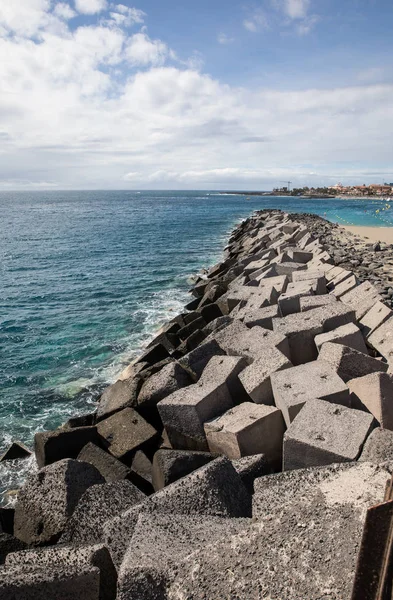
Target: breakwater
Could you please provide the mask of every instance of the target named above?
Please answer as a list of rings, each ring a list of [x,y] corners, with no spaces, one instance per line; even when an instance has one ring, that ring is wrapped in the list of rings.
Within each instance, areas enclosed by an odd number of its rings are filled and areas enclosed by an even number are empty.
[[[309,215],[291,215],[278,211],[260,211],[241,223],[232,233],[222,261],[197,277],[187,309],[162,327],[146,349],[99,398],[96,412],[71,419],[59,429],[36,434],[34,451],[39,468],[19,491],[15,509],[1,509],[0,561],[5,563],[0,576],[0,598],[76,598],[115,600],[205,598],[346,599],[351,595],[367,507],[382,501],[393,455],[393,414],[389,401],[393,394],[393,379],[389,372],[393,354],[393,325],[388,274],[383,268],[391,258],[391,247],[365,244],[330,223]],[[23,459],[30,451],[15,443],[4,459]]]

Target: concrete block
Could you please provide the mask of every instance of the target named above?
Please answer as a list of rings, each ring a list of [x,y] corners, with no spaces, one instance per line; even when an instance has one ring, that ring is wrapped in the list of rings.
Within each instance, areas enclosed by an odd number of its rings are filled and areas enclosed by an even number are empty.
[[[84,544],[93,544],[101,541],[102,537],[102,527],[106,521],[119,515],[126,510],[142,502],[146,497],[142,492],[129,481],[117,481],[119,482],[106,483],[99,485],[95,485],[86,490],[80,499],[72,515],[66,525],[65,530],[61,538],[61,543]]]
[[[382,428],[386,429],[393,430],[393,375],[386,373],[374,373],[348,381],[348,386],[351,393],[351,399],[354,407],[365,408],[372,414],[379,423]]]
[[[276,465],[281,463],[282,451],[282,441],[285,429],[284,421],[280,410],[274,407],[246,402],[235,407],[219,417],[211,421],[205,423],[204,427],[210,451],[214,453],[223,454],[233,459],[256,454],[265,454],[270,463]]]
[[[368,354],[364,339],[360,330],[355,324],[350,323],[326,333],[320,334],[315,337],[315,343],[319,353],[322,344],[329,342],[335,343],[347,346],[365,354]]]
[[[224,351],[218,344],[214,338],[204,342],[194,350],[190,352],[178,360],[179,364],[188,372],[194,381],[198,380],[210,359],[214,356],[221,355],[219,356],[226,355]]]
[[[259,307],[268,306],[276,302],[278,295],[274,287],[272,286],[260,289],[258,286],[249,286],[245,285],[229,289],[229,290],[218,299],[217,303],[223,315],[227,315],[239,304],[243,307],[248,301],[252,300],[254,304],[258,305]]]
[[[185,476],[208,463],[212,461],[214,457],[211,453],[194,451],[174,450],[163,449],[157,451],[154,456],[153,463],[152,479],[154,490],[157,491]]]
[[[364,335],[368,338],[375,330],[393,316],[393,311],[384,304],[378,300],[363,317],[360,321],[360,326]]]
[[[271,375],[271,381],[275,403],[278,408],[282,411],[287,428],[303,407],[305,403],[312,399],[319,398],[332,403],[349,406],[349,391],[347,386],[328,363],[324,363],[321,359],[309,363],[281,371],[275,373]]]
[[[342,344],[328,342],[324,342],[320,348],[318,359],[330,364],[344,382],[376,372],[386,372],[389,366],[380,360],[371,357],[364,353]]]
[[[382,301],[382,298],[378,291],[372,283],[367,281],[341,296],[341,302],[353,308],[356,312],[356,317],[359,321],[368,312],[377,301]]]
[[[78,461],[86,462],[93,465],[100,473],[104,477],[106,482],[111,482],[125,479],[129,474],[130,470],[127,466],[105,451],[92,443],[87,443],[77,457]]]
[[[358,286],[358,281],[356,277],[352,273],[352,275],[348,277],[340,283],[334,286],[330,293],[334,295],[338,299],[342,297],[346,293]]]
[[[314,341],[315,336],[323,332],[323,327],[319,313],[316,316],[314,311],[309,311],[306,313],[297,313],[281,318],[273,318],[273,331],[285,336],[288,341],[289,347],[289,358],[294,365],[301,364],[317,359],[317,352]]]
[[[247,456],[232,460],[232,464],[245,486],[252,495],[254,492],[254,480],[263,476],[272,474],[274,471],[274,466],[263,453],[254,455]]]
[[[322,307],[337,302],[337,298],[332,295],[324,294],[326,295],[308,296],[300,298],[300,312],[306,312],[313,309]]]
[[[275,348],[267,348],[261,352],[259,358],[246,368],[239,374],[239,378],[244,388],[251,399],[256,403],[260,404],[273,405],[274,401],[270,378],[272,373],[286,369],[293,366],[287,357],[281,352]]]
[[[3,565],[10,553],[18,552],[26,548],[27,546],[25,543],[9,534],[0,531],[0,565]]]
[[[82,495],[89,487],[95,484],[104,483],[104,479],[93,465],[70,459],[64,459],[46,467],[30,476],[24,486],[19,492],[15,509],[14,536],[30,545],[39,545],[45,543],[53,543],[57,542]]]
[[[326,465],[334,463],[355,461],[360,454],[364,443],[374,426],[374,420],[372,415],[318,399],[314,399],[307,402],[288,428],[284,436],[283,455],[283,470],[289,470]]]
[[[155,407],[159,401],[179,389],[192,383],[191,377],[183,368],[180,364],[175,361],[165,366],[159,372],[154,374],[145,381],[138,395],[137,402],[138,406],[146,408]]]
[[[381,325],[372,332],[367,338],[368,344],[378,352],[386,359],[389,364],[391,364],[393,360],[393,319],[389,319]]]
[[[326,286],[326,280],[325,275],[323,270],[319,269],[314,269],[308,270],[303,271],[295,272],[292,275],[292,279],[293,283],[305,282],[311,280],[316,282],[316,294],[321,295],[327,293]]]
[[[99,434],[105,441],[108,447],[108,452],[120,460],[125,461],[130,460],[135,452],[139,449],[149,448],[158,438],[158,432],[148,423],[132,408],[126,408],[119,412],[98,423],[97,428]]]
[[[207,304],[198,310],[204,319],[207,324],[218,318],[223,316],[223,314],[219,307],[216,303],[210,303],[212,304]]]
[[[34,443],[34,449],[37,462],[39,468],[48,465],[65,458],[77,458],[78,454],[87,443],[91,442],[100,445],[100,438],[96,426],[92,427],[83,427],[65,430],[61,429],[50,431],[46,431],[35,434]]]
[[[135,407],[137,403],[137,397],[140,389],[143,383],[143,380],[138,374],[128,379],[115,381],[115,383],[107,387],[100,398],[97,410],[97,416],[98,420],[102,420],[123,409],[129,407]]]
[[[75,568],[61,566],[40,570],[23,567],[3,569],[0,580],[0,600],[49,600],[67,600],[71,598],[83,598],[83,600],[99,600],[99,582],[100,574],[99,569],[93,567]]]
[[[277,296],[274,301],[277,302],[278,295],[282,294],[286,291],[289,281],[288,277],[285,275],[279,275],[281,276],[272,277],[265,279],[256,277],[256,281],[258,282],[258,286],[260,290],[267,290],[272,286],[277,293]],[[250,298],[250,303],[252,303],[254,299]]]
[[[53,568],[64,567],[82,571],[89,566],[99,569],[100,579],[99,600],[113,600],[116,596],[117,574],[108,550],[102,543],[90,546],[79,546],[79,547],[64,545],[59,546],[14,552],[8,555],[6,561],[6,567],[10,569],[29,569],[49,571]]]
[[[393,463],[393,431],[392,431],[378,427],[373,430],[367,439],[360,457],[358,461],[367,461],[376,464],[389,464],[389,472]]]
[[[285,262],[281,263],[274,263],[275,268],[277,275],[286,275],[291,278],[293,272],[297,271],[304,270],[306,269],[306,265],[301,263],[291,262]]]
[[[279,316],[278,310],[278,306],[276,305],[258,309],[254,309],[247,304],[244,307],[236,312],[236,318],[240,320],[249,328],[256,326],[263,327],[261,328],[272,330],[273,326],[272,323],[272,319]]]
[[[0,463],[7,460],[12,460],[25,458],[30,457],[32,453],[25,445],[21,443],[16,441],[11,444],[8,448],[5,453],[0,456]]]
[[[327,289],[330,291],[350,277],[353,276],[353,272],[348,270],[342,269],[333,279],[329,279],[329,281],[327,285]]]
[[[153,467],[152,462],[145,452],[138,450],[135,454],[132,460],[130,473],[127,479],[137,487],[143,494],[148,495],[153,494],[152,475],[152,471]],[[162,432],[162,440],[161,444],[166,444],[166,439],[164,442],[164,436],[166,432]]]
[[[281,316],[287,316],[287,315],[300,312],[300,298],[314,295],[315,285],[309,281],[307,282],[301,282],[294,284],[289,284],[285,293],[281,294],[278,300],[279,311]]]
[[[290,248],[287,252],[290,258],[293,262],[303,264],[307,264],[313,257],[314,256],[312,252],[308,252],[303,250],[299,248]]]

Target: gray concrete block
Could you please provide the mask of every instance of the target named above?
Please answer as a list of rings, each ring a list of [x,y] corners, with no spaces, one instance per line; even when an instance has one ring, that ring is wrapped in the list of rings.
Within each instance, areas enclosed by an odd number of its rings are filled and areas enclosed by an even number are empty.
[[[80,452],[77,458],[79,461],[86,462],[93,465],[101,474],[107,482],[117,481],[125,479],[129,474],[130,470],[127,466],[105,451],[92,443],[88,443]]]
[[[215,457],[210,452],[186,451],[182,450],[160,449],[155,453],[153,461],[152,481],[155,492],[159,490],[187,475],[199,468],[212,461]]]
[[[364,443],[375,424],[373,416],[364,412],[348,408],[322,400],[316,399],[307,402],[288,428],[284,436],[283,453],[283,470],[289,470],[326,465],[334,463],[355,461],[359,456]]]
[[[349,381],[348,385],[351,395],[351,401],[353,406],[368,410],[375,418],[383,429],[393,430],[393,375],[386,373],[373,373]]]
[[[92,544],[100,542],[102,538],[102,527],[106,521],[117,516],[129,508],[142,502],[146,497],[142,492],[129,481],[117,481],[119,482],[106,483],[99,485],[95,485],[86,490],[80,499],[72,515],[66,525],[65,530],[61,538],[61,543],[84,544]]]
[[[388,368],[387,364],[378,359],[373,358],[348,346],[330,342],[326,342],[321,345],[318,359],[330,364],[344,382],[376,372],[386,372]]]
[[[352,290],[358,285],[358,281],[356,277],[352,274],[340,283],[336,284],[330,293],[334,295],[336,298],[340,299],[343,295]]]
[[[213,357],[205,369],[198,383],[175,392],[158,403],[158,410],[172,446],[179,449],[200,450],[208,450],[207,444],[203,427],[204,422],[217,416],[232,407],[241,393],[242,386],[237,376],[246,365],[244,358],[224,356],[226,357]]]
[[[272,465],[280,464],[282,455],[282,443],[285,427],[281,411],[274,407],[246,402],[231,409],[216,419],[205,423],[204,427],[210,451],[217,454],[223,454],[233,459],[256,454],[264,454]]]
[[[179,389],[192,383],[191,377],[183,368],[180,364],[174,361],[164,367],[145,381],[138,395],[137,402],[138,407],[144,405],[144,408],[155,407],[159,401]]]
[[[368,336],[367,340],[369,345],[382,355],[387,361],[390,365],[393,361],[393,319],[389,319],[377,328]]]
[[[287,428],[303,407],[307,401],[317,398],[340,405],[349,406],[349,391],[347,386],[328,363],[324,363],[321,359],[304,365],[297,366],[281,371],[275,373],[271,375],[272,388],[276,406],[282,411]]]
[[[301,282],[289,284],[285,293],[281,294],[278,299],[278,303],[280,314],[283,317],[287,315],[300,312],[300,298],[314,295],[314,289],[316,289],[312,282],[309,281],[305,282]]]
[[[8,460],[12,460],[26,458],[31,456],[32,452],[23,444],[21,442],[15,441],[8,448],[0,457],[0,463]]]
[[[179,364],[188,372],[194,381],[198,380],[207,364],[212,357],[220,355],[220,356],[225,355],[224,351],[218,344],[214,338],[204,342],[194,350],[190,352],[178,360]]]
[[[23,570],[26,566],[29,569],[49,571],[53,568],[64,567],[82,571],[89,566],[99,569],[100,575],[100,579],[99,600],[114,600],[116,597],[117,574],[108,550],[104,545],[100,544],[89,546],[77,546],[59,545],[54,547],[44,548],[14,552],[8,555],[6,561],[6,567],[12,569],[18,568]]]
[[[271,330],[273,329],[272,319],[279,316],[278,310],[278,306],[276,305],[258,309],[254,309],[248,305],[246,305],[236,313],[236,318],[240,320],[249,328],[256,326]]]
[[[311,280],[316,283],[316,294],[321,295],[327,293],[326,286],[326,280],[324,272],[322,269],[308,269],[304,271],[294,272],[292,276],[293,283],[305,282]]]
[[[381,301],[382,298],[375,286],[370,281],[366,281],[355,288],[341,296],[341,301],[345,304],[353,308],[356,312],[356,317],[359,321],[367,313],[377,301]]]
[[[290,258],[293,262],[298,263],[305,264],[312,260],[313,256],[314,256],[312,252],[308,252],[300,249],[301,248],[289,248],[287,252]]]
[[[256,455],[252,455],[232,460],[232,464],[238,474],[242,480],[245,486],[252,495],[254,492],[254,480],[257,478],[274,473],[274,466],[264,454],[258,454]]]
[[[97,431],[97,427],[80,427],[72,429],[59,429],[52,431],[37,432],[34,438],[34,449],[37,462],[39,468],[48,465],[65,458],[77,458],[78,454],[87,443],[92,442],[99,446],[101,442]]]
[[[363,336],[359,328],[354,323],[349,323],[329,332],[318,335],[315,338],[315,344],[319,352],[322,345],[329,342],[341,344],[368,355],[367,349],[364,340]]]
[[[274,276],[276,277],[263,278],[257,277],[254,273],[254,279],[258,282],[258,286],[260,290],[268,290],[269,288],[273,288],[277,291],[277,296],[274,302],[277,302],[278,295],[279,295],[285,292],[289,283],[289,279],[286,275]],[[252,297],[249,302],[252,303]]]
[[[363,317],[360,321],[360,326],[362,330],[363,335],[367,337],[372,333],[380,326],[393,316],[393,311],[384,304],[378,300]]]
[[[99,472],[93,465],[70,459],[64,459],[46,467],[30,476],[24,486],[19,492],[15,509],[14,536],[28,544],[37,545],[56,542],[65,529],[67,522],[84,492],[92,485],[104,482],[104,479]]]
[[[220,540],[184,558],[168,590],[169,597],[198,598],[225,598],[259,600],[263,598],[278,600],[319,600],[325,595],[330,600],[343,600],[351,597],[352,588],[359,546],[362,535],[365,514],[368,507],[381,501],[388,472],[376,469],[374,465],[356,463],[322,468],[290,472],[261,478],[255,481],[256,492],[254,498],[256,522],[244,532],[230,536],[222,536]]]
[[[132,407],[136,406],[138,393],[143,383],[143,379],[137,375],[128,379],[115,381],[115,383],[107,387],[103,393],[100,399],[97,410],[97,418],[101,420],[108,417],[121,410],[128,407]]]
[[[99,600],[99,586],[100,572],[98,568],[87,566],[77,569],[70,567],[62,566],[43,569],[28,568],[24,567],[2,569],[0,581],[0,600],[70,600],[75,597],[85,600]]]
[[[376,464],[388,465],[388,470],[391,471],[393,464],[393,431],[378,427],[373,430],[367,439],[360,457],[358,461],[367,461]]]
[[[337,299],[332,295],[324,294],[326,295],[320,295],[314,296],[304,297],[300,299],[300,312],[305,312],[311,310],[315,308],[319,308],[333,303],[337,303]]]
[[[15,553],[25,549],[27,546],[25,543],[11,535],[4,532],[0,531],[0,565],[3,565],[7,559],[8,555],[11,553]]]
[[[277,371],[283,370],[293,366],[287,357],[281,352],[275,348],[267,348],[261,352],[258,359],[248,366],[240,373],[239,378],[244,388],[251,399],[256,403],[269,405],[273,405],[274,401],[270,378],[271,374]]]
[[[148,423],[132,408],[127,408],[99,422],[97,426],[98,433],[105,441],[108,446],[108,450],[114,457],[124,461],[130,460],[135,452],[139,449],[143,449],[152,445],[159,437],[157,431]]]

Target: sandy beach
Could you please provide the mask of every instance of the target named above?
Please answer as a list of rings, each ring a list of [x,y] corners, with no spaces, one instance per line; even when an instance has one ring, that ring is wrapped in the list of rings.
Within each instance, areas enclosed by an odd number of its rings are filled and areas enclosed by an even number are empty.
[[[372,241],[379,241],[391,244],[393,244],[393,227],[379,227],[357,226],[343,226],[344,229],[357,235],[367,238]]]

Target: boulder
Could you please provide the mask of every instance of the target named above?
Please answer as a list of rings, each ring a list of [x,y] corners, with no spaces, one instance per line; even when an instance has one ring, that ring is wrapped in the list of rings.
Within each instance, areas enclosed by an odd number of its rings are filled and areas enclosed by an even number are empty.
[[[271,380],[274,398],[276,406],[282,410],[283,416],[287,426],[288,427],[307,401],[317,398],[340,405],[349,406],[350,401],[348,388],[330,365],[320,360],[294,367],[277,372],[271,375]]]
[[[130,461],[134,453],[139,449],[151,447],[159,437],[158,432],[148,423],[132,408],[126,408],[119,412],[98,423],[97,428],[99,435],[104,439],[108,446],[108,451],[116,458],[123,461]]]
[[[283,470],[289,470],[326,465],[334,463],[354,461],[358,458],[367,437],[374,426],[373,416],[362,411],[355,410],[321,400],[315,399],[307,402],[288,428],[284,436],[283,455]]]
[[[66,430],[60,429],[52,431],[46,431],[35,434],[34,443],[34,447],[37,463],[39,468],[56,462],[65,458],[71,458],[76,459],[83,447],[90,442],[98,445],[102,444],[95,425],[90,427],[80,427]]]
[[[145,499],[145,495],[129,481],[119,481],[92,486],[86,490],[80,499],[71,517],[66,524],[65,530],[61,538],[61,543],[84,544],[93,544],[101,541],[102,537],[102,527],[106,521],[119,515],[133,506],[141,502]]]
[[[155,453],[153,461],[152,481],[155,492],[174,482],[210,462],[214,459],[213,455],[207,452],[164,449],[160,449]]]
[[[125,479],[130,473],[130,469],[124,464],[107,452],[92,443],[88,443],[80,452],[77,458],[80,461],[94,465],[108,483]]]
[[[375,418],[383,429],[393,430],[393,375],[386,373],[376,372],[349,381],[348,386],[351,393],[351,402],[354,407],[368,410]]]
[[[31,475],[19,493],[15,509],[14,534],[17,538],[30,545],[38,545],[57,542],[64,530],[83,493],[94,484],[103,483],[104,479],[97,469],[91,464],[69,459],[64,459],[46,467]]]
[[[274,407],[246,402],[233,408],[214,420],[206,422],[204,426],[206,436],[210,451],[217,454],[223,454],[232,459],[263,453],[272,465],[280,466],[282,455],[282,444],[285,426],[281,411]]]

